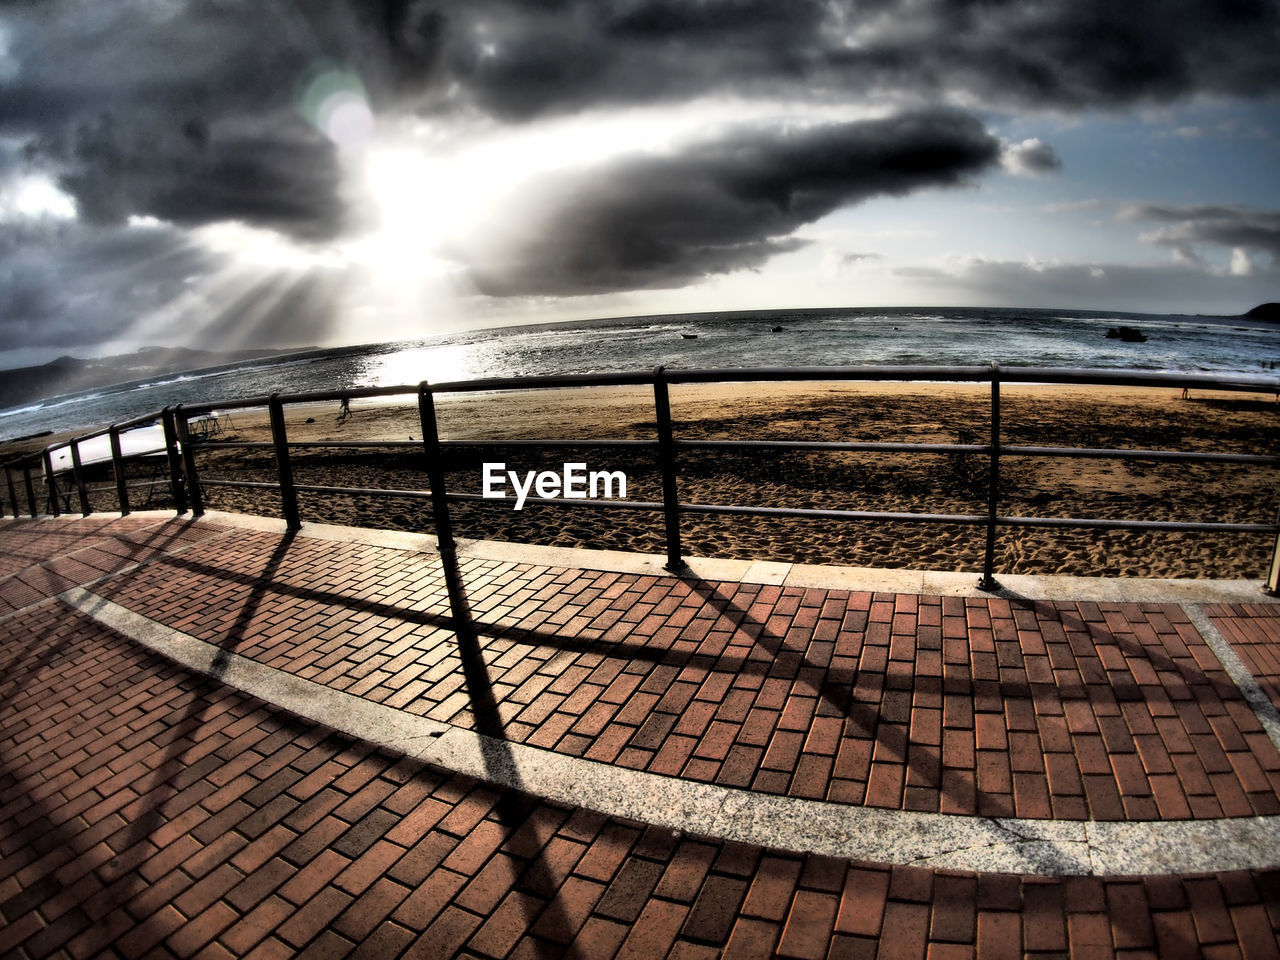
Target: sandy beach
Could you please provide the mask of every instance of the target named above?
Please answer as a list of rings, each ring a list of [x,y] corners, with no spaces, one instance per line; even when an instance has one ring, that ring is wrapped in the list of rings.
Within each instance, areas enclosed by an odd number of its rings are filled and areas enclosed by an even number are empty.
[[[990,432],[987,385],[875,384],[728,384],[676,386],[670,390],[677,439],[778,439],[984,443]],[[979,515],[986,510],[987,461],[982,455],[731,451],[680,450],[678,494],[682,502]],[[1280,445],[1280,408],[1272,396],[1205,393],[1183,400],[1175,389],[1004,386],[1002,396],[1002,443],[1272,454]],[[1274,467],[1158,463],[1147,460],[1002,458],[1000,511],[1004,515],[1257,522],[1275,518],[1277,502]],[[684,515],[681,524],[685,552],[691,555],[960,571],[980,569],[984,540],[981,526]],[[1272,548],[1266,536],[1005,528],[996,544],[998,572],[1124,576],[1261,578]],[[655,431],[651,389],[587,389],[441,397],[437,415],[444,440],[599,439],[653,440]],[[500,502],[454,504],[455,533],[460,537],[655,552],[664,550],[661,513],[551,507],[531,498],[522,511]],[[451,450],[446,485],[451,492],[481,493],[483,463],[501,461],[511,470],[560,470],[564,461],[627,474],[629,501],[661,501],[660,482],[652,449],[501,448],[495,445]],[[391,452],[372,449],[295,450],[292,467],[298,484],[418,490],[426,488],[422,455],[411,449]],[[286,409],[289,441],[421,441],[416,405],[356,400],[345,419],[336,403]],[[429,502],[419,499],[300,493],[303,520],[427,532],[433,529]],[[201,478],[275,480],[273,451],[224,447],[226,440],[263,441],[270,437],[265,411],[232,412],[229,430],[198,445]],[[279,495],[273,491],[208,487],[205,502],[212,509],[279,515]],[[95,509],[114,508],[113,495],[97,493]]]

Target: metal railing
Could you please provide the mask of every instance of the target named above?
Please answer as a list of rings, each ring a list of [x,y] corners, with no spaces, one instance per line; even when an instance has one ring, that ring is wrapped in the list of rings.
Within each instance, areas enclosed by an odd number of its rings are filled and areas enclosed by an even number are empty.
[[[985,528],[981,589],[996,590],[995,551],[999,528],[1027,527],[1275,535],[1265,590],[1280,594],[1280,528],[1279,524],[1001,515],[1001,459],[1011,457],[1120,459],[1165,462],[1278,466],[1280,456],[1139,449],[1011,445],[1001,442],[1001,385],[1011,383],[1161,387],[1280,394],[1280,378],[1029,367],[1002,368],[994,362],[988,366],[893,366],[667,370],[661,366],[651,372],[488,379],[264,396],[173,407],[48,446],[41,452],[4,464],[9,506],[15,517],[23,512],[14,476],[21,473],[28,513],[39,514],[32,469],[42,467],[49,513],[60,513],[58,475],[50,463],[53,451],[69,446],[81,513],[92,511],[77,448],[88,440],[108,434],[121,514],[131,510],[119,437],[126,429],[158,419],[164,424],[164,450],[168,472],[167,483],[177,513],[204,514],[204,488],[238,488],[279,491],[283,519],[291,530],[301,527],[297,493],[430,499],[438,545],[447,568],[457,566],[450,503],[489,499],[482,495],[446,489],[445,452],[455,447],[524,447],[631,448],[654,451],[661,480],[661,502],[551,498],[526,501],[536,505],[661,512],[668,570],[684,569],[680,516],[701,514],[975,526]],[[670,384],[798,382],[917,381],[990,384],[990,435],[987,443],[937,443],[850,441],[677,439],[669,392]],[[733,451],[877,452],[886,454],[973,455],[987,457],[986,511],[964,515],[683,502],[679,496],[679,463],[681,450]],[[434,398],[443,394],[647,385],[653,392],[655,435],[653,440],[510,439],[441,441]],[[285,404],[301,404],[416,395],[423,441],[289,441],[284,414]],[[422,451],[426,459],[427,489],[390,489],[295,483],[291,450],[355,448]],[[276,466],[276,481],[241,480],[199,476],[189,422],[217,411],[267,408],[272,441],[218,440],[218,448],[272,449]]]

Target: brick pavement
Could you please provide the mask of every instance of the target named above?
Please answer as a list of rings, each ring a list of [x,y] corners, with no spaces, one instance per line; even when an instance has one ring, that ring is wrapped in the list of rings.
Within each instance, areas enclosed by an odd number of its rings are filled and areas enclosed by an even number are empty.
[[[182,546],[222,534],[218,528],[175,519],[171,515],[143,514],[112,518],[94,517],[73,520],[44,520],[6,519],[2,525],[3,549],[0,553],[0,618],[44,598],[147,561]]]
[[[0,675],[0,949],[21,956],[578,956],[944,956],[1041,954],[1278,957],[1280,870],[1245,871],[1188,877],[1052,878],[965,873],[842,861],[687,836],[549,803],[386,755],[180,669],[56,601],[36,597],[5,619]],[[561,752],[588,754],[615,727],[630,729],[625,749],[653,749],[647,768],[679,736],[696,740],[676,774],[697,779],[721,723],[737,725],[726,759],[754,715],[774,714],[768,735],[802,734],[788,782],[812,782],[799,766],[807,755],[838,759],[844,742],[871,740],[870,774],[882,737],[909,782],[915,746],[964,730],[973,742],[976,797],[986,796],[981,755],[1004,753],[1017,801],[1015,734],[1033,734],[1043,748],[1054,717],[1065,723],[1068,749],[1043,751],[1050,784],[1054,752],[1088,765],[1085,743],[1101,745],[1117,786],[1125,758],[1164,746],[1184,798],[1226,799],[1232,779],[1250,805],[1276,795],[1275,762],[1220,669],[1178,608],[979,603],[717,585],[470,561],[467,570],[486,669],[504,730]],[[410,689],[421,713],[450,709],[446,678],[455,673],[431,556],[370,547],[174,523],[118,529],[121,544],[144,545],[149,564],[93,587],[99,594],[222,642],[239,652],[377,699]],[[838,670],[880,677],[890,717],[858,713],[869,697],[830,702]],[[0,522],[0,554],[13,542],[40,568],[67,547],[49,540],[45,558],[27,528]],[[958,691],[959,656],[947,643],[961,623],[978,639]],[[653,748],[630,747],[651,717],[676,717]],[[845,707],[834,754],[818,743],[832,707]],[[151,588],[185,593],[188,610],[148,607]],[[972,718],[949,724],[948,705],[967,702]],[[1094,708],[1094,727],[1073,718],[1076,702]],[[446,720],[474,724],[468,707],[455,706]],[[1231,610],[1235,620],[1268,620],[1266,615]],[[184,552],[160,556],[166,536]],[[1239,773],[1252,757],[1265,776]],[[541,701],[545,718],[519,720]],[[1086,782],[1071,796],[1093,801]],[[696,715],[696,734],[676,729]],[[414,680],[391,682],[412,664]],[[1103,643],[1090,659],[1084,640]]]
[[[768,793],[898,809],[1030,818],[1163,820],[1280,814],[1280,757],[1250,708],[1178,605],[1012,602],[998,598],[934,598],[684,580],[472,560],[463,564],[496,718],[475,717],[461,650],[447,624],[442,575],[433,556],[380,547],[248,533],[198,546],[97,589],[101,595],[173,627],[274,667],[437,720],[469,727],[485,721],[509,740],[635,769]]]

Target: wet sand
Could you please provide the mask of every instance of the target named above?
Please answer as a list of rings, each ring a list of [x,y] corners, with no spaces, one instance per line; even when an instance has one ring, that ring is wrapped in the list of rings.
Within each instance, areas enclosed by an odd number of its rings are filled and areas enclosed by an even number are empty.
[[[897,441],[984,444],[990,433],[987,385],[879,384],[724,384],[671,387],[676,439]],[[678,495],[683,502],[971,515],[986,513],[988,465],[985,455],[684,450],[678,452]],[[1007,444],[1183,450],[1265,454],[1280,450],[1280,407],[1270,395],[1198,394],[1184,401],[1175,389],[1003,386],[1001,442]],[[1270,523],[1280,502],[1274,466],[1159,464],[1150,461],[1006,457],[1001,459],[1000,512],[1007,515]],[[982,526],[685,514],[680,526],[687,555],[959,571],[980,569],[985,539]],[[1271,552],[1271,537],[1256,535],[1001,528],[996,551],[997,572],[1160,577],[1263,577]],[[647,388],[594,388],[438,398],[441,438],[446,440],[569,439],[655,439],[652,391]],[[659,553],[664,549],[662,513],[560,508],[530,499],[522,511],[498,502],[453,504],[456,536]],[[445,485],[452,493],[481,493],[483,463],[502,461],[512,470],[560,470],[564,462],[585,462],[590,470],[624,471],[628,479],[627,500],[661,501],[655,451],[648,448],[506,448],[487,446],[449,450]],[[416,448],[391,452],[371,449],[296,449],[292,465],[297,484],[424,490],[425,459]],[[289,441],[422,441],[416,405],[356,400],[349,417],[340,418],[338,404],[287,408]],[[432,531],[430,503],[423,499],[299,493],[303,520],[425,532]],[[275,480],[273,451],[225,447],[225,440],[266,441],[270,435],[265,411],[233,412],[229,430],[197,446],[201,478]],[[210,508],[279,516],[277,492],[209,487],[205,498]],[[111,509],[115,497],[101,493],[102,509]]]

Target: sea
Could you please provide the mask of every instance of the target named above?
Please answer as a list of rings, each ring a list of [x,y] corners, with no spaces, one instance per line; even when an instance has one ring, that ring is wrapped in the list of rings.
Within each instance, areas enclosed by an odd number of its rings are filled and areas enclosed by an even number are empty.
[[[262,395],[487,378],[651,370],[659,364],[675,369],[864,365],[960,365],[998,363],[1004,366],[1099,368],[1279,376],[1280,326],[1242,318],[1063,310],[956,308],[861,308],[752,311],[645,316],[510,327],[309,351],[63,395],[0,410],[0,440],[40,433],[96,428],[182,403],[216,403]],[[1137,343],[1107,338],[1108,329],[1124,325],[1138,328],[1147,340]]]

